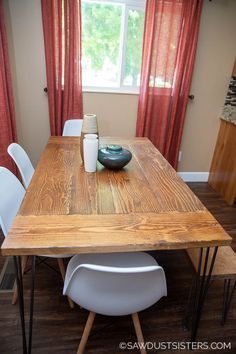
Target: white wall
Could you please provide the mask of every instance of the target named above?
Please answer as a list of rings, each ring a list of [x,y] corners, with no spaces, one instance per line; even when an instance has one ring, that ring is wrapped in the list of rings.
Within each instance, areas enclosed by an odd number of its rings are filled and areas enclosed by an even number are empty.
[[[189,103],[187,112],[181,149],[183,153],[179,171],[208,171],[210,164],[218,130],[220,109],[223,104],[236,52],[236,22],[235,18],[236,10],[236,0],[215,0],[211,2],[205,0],[203,11],[195,66],[191,91],[195,96],[195,100]],[[20,142],[27,150],[35,164],[49,136],[49,129],[47,99],[43,91],[46,84],[44,49],[41,15],[41,0],[5,0],[5,4],[8,14],[8,33],[11,44],[11,54],[13,67],[17,125],[19,133]],[[84,93],[84,111],[98,114],[101,135],[128,136],[134,136],[135,132],[138,96],[132,95],[93,93]]]
[[[41,14],[41,0],[5,0],[4,4],[6,11],[10,16],[10,21],[7,28],[10,41],[10,51],[13,74],[14,95],[18,136],[19,141],[29,154],[35,166],[49,136],[49,119],[47,99],[43,89],[46,85],[46,77],[45,66],[44,47]]]
[[[191,90],[195,97],[194,102],[189,102],[186,116],[181,149],[183,151],[182,160],[179,166],[179,171],[209,171],[218,132],[220,122],[219,118],[225,99],[236,53],[236,0],[214,0],[211,2],[205,0],[201,20],[197,52]]]

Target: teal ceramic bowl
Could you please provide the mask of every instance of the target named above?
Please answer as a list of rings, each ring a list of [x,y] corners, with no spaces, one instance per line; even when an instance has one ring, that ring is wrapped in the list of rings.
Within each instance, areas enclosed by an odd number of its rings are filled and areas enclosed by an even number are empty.
[[[118,145],[109,145],[106,147],[102,147],[98,152],[98,161],[105,167],[112,170],[117,170],[121,169],[129,163],[132,157],[132,153],[129,150],[125,149]]]

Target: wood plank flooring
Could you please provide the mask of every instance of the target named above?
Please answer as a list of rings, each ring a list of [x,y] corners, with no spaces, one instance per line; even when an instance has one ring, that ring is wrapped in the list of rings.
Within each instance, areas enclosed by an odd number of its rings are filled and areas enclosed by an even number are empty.
[[[88,312],[76,306],[73,310],[70,309],[66,298],[62,296],[62,283],[60,274],[52,271],[42,264],[37,269],[35,296],[35,303],[33,345],[32,354],[49,354],[53,353],[62,354],[76,353],[81,335],[88,316]],[[157,252],[153,253],[166,272],[168,287],[168,296],[150,308],[140,313],[140,319],[145,341],[159,342],[166,341],[189,341],[189,332],[184,332],[182,328],[182,322],[193,270],[184,251],[169,251],[167,252]],[[223,290],[223,281],[214,281],[209,291],[205,305],[198,335],[198,340],[211,343],[216,341],[231,342],[232,349],[223,351],[229,353],[234,353],[236,349],[236,295],[234,298],[227,322],[223,328],[220,324]],[[140,353],[136,350],[119,350],[119,342],[136,341],[135,333],[131,317],[125,317],[111,318],[97,315],[92,332],[85,350],[85,354],[115,354],[119,353],[132,354]],[[21,353],[20,323],[17,306],[11,306],[11,293],[2,293],[0,297],[0,354]],[[233,238],[233,247],[236,252],[236,207],[229,206],[205,183],[191,183],[189,186]],[[26,289],[25,296],[27,309],[29,304],[29,290],[30,272],[24,276]],[[56,260],[50,260],[50,264],[57,268]],[[193,353],[210,353],[211,350],[197,351]],[[4,262],[4,258],[0,255],[0,268]],[[180,350],[181,354],[191,352],[186,350]],[[155,353],[160,351],[151,349],[150,353]],[[167,349],[164,353],[171,353]],[[214,349],[214,353],[220,352]]]

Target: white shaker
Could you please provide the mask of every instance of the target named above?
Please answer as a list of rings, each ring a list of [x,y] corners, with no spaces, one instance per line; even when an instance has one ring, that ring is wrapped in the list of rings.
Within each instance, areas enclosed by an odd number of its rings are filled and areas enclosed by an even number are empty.
[[[84,137],[83,142],[84,162],[84,167],[86,172],[96,172],[96,167],[98,155],[98,138],[97,134],[85,134]]]

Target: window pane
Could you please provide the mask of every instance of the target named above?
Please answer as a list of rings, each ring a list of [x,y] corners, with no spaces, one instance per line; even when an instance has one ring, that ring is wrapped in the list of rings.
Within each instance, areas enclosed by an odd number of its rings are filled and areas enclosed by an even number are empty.
[[[90,2],[84,0],[82,3],[82,46],[83,57],[82,61],[83,69],[83,85],[86,86],[113,87],[119,86],[119,78],[120,72],[119,62],[121,23],[123,9],[122,5],[107,3]]]
[[[125,57],[125,61],[124,76],[123,85],[130,86],[140,86],[140,77],[142,54],[142,47],[144,24],[144,11],[140,10],[130,9],[128,13],[128,22],[127,35]]]

